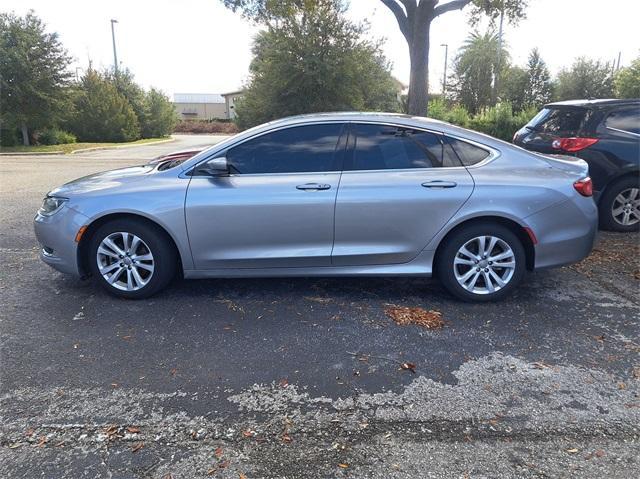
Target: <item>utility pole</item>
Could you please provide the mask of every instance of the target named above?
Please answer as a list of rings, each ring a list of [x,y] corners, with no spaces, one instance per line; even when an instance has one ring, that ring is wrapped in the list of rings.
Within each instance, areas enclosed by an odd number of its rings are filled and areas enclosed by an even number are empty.
[[[617,59],[617,62],[615,70],[618,71],[620,69],[621,55],[621,51],[619,51]]]
[[[114,72],[116,76],[118,72],[118,64],[116,48],[115,33],[114,28],[114,24],[119,22],[115,19],[110,19],[111,23],[112,41],[113,46],[114,66]]]
[[[497,103],[499,83],[499,78],[501,71],[501,62],[503,39],[503,33],[504,11],[504,5],[502,5],[500,16],[498,38],[498,45],[497,60],[496,69],[494,77],[494,81],[493,104]]]
[[[442,44],[439,46],[444,46],[445,48],[444,68],[443,81],[442,90],[443,98],[443,100],[446,92],[447,66],[448,62],[448,44]]]

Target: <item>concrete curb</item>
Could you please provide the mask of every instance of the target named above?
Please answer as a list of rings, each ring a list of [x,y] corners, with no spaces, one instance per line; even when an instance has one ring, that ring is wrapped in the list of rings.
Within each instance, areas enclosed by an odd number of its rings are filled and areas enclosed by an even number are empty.
[[[96,147],[86,148],[75,150],[68,154],[74,155],[80,153],[95,151],[106,150],[127,148],[136,147],[141,147],[150,145],[154,145],[176,141],[174,137],[167,139],[144,143],[137,144],[123,145],[119,145],[100,147]]]
[[[68,154],[72,155],[80,153],[103,150],[127,148],[136,147],[140,147],[165,143],[176,141],[176,139],[172,137],[170,138],[151,142],[135,144],[128,144],[109,146],[85,148],[74,150],[69,153],[62,151],[34,152],[0,152],[0,156],[22,156],[45,155],[61,155]]]

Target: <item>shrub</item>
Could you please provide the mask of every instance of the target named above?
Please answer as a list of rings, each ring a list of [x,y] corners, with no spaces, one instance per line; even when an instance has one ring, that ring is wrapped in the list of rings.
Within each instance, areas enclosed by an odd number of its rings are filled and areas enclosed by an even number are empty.
[[[172,132],[178,120],[173,103],[160,91],[152,88],[146,93],[144,101],[144,114],[141,120],[140,119],[142,136],[144,138],[152,138],[166,136]]]
[[[65,131],[54,128],[49,128],[39,132],[37,139],[38,143],[44,145],[48,145],[67,144],[76,142],[76,137],[72,134]]]
[[[18,130],[11,128],[2,128],[0,131],[0,146],[6,146],[8,147],[17,145],[19,143],[18,134]]]
[[[233,123],[228,120],[184,120],[177,123],[173,131],[177,133],[201,133],[214,134],[218,133],[223,134],[234,134],[238,132],[238,128],[235,123]]]
[[[134,111],[124,96],[118,92],[117,88],[102,75],[93,70],[89,70],[82,80],[80,87],[80,91],[75,100],[75,116],[71,122],[72,130],[81,141],[120,142],[132,141],[140,138],[140,126]]]

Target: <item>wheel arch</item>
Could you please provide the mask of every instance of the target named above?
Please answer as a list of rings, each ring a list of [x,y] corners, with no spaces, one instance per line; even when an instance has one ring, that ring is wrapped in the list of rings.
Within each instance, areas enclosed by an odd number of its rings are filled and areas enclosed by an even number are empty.
[[[619,182],[624,180],[628,178],[640,178],[640,169],[635,168],[635,169],[621,171],[615,176],[610,179],[600,193],[598,197],[597,203],[599,205],[606,193]]]
[[[523,246],[525,251],[526,261],[526,269],[532,271],[535,266],[535,245],[526,228],[514,220],[506,217],[494,215],[487,215],[485,216],[478,216],[464,220],[457,224],[448,231],[446,233],[439,242],[434,255],[434,274],[438,263],[438,258],[448,238],[449,238],[458,231],[463,228],[473,224],[483,224],[492,223],[501,225],[507,228],[515,234]]]
[[[120,213],[111,213],[95,218],[92,222],[87,225],[87,229],[83,233],[77,249],[77,260],[80,273],[82,277],[88,277],[90,274],[88,252],[91,239],[97,230],[103,225],[113,220],[126,219],[131,219],[145,223],[155,228],[163,234],[167,238],[175,252],[178,263],[177,265],[179,274],[183,273],[183,265],[182,256],[175,240],[166,228],[157,222],[143,215],[133,213],[124,212]]]

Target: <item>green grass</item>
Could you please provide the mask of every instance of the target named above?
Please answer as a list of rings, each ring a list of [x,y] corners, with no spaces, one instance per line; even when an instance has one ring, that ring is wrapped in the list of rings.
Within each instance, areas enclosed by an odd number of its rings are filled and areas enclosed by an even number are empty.
[[[97,147],[104,148],[120,146],[136,145],[150,143],[168,139],[168,137],[163,137],[159,138],[152,138],[137,140],[132,142],[112,143],[77,143],[54,145],[19,146],[9,147],[0,147],[0,152],[5,153],[18,153],[47,152],[57,152],[61,151],[67,154],[71,153],[74,151],[87,148],[95,148]]]

